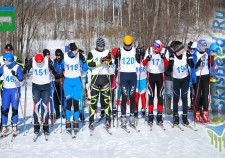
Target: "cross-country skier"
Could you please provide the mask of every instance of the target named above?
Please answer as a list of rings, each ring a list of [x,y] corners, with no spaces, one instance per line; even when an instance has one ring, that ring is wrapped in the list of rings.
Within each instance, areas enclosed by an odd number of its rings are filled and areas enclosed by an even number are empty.
[[[63,117],[65,117],[65,110],[64,99],[65,101],[64,94],[63,85],[64,79],[59,77],[63,77],[64,76],[59,76],[57,77],[55,77],[55,81],[54,98],[54,106],[56,115],[56,119],[58,119],[60,116],[60,108],[59,106],[61,105],[63,109],[62,109],[64,113],[63,112]],[[64,55],[61,49],[56,49],[55,52],[55,58],[53,64],[53,65],[55,69],[58,73],[62,73],[64,70]],[[62,93],[61,95],[61,91],[62,89]]]
[[[13,50],[13,46],[10,44],[6,44],[5,48],[4,49],[5,53],[14,53]],[[20,66],[24,69],[25,67],[25,65],[20,61],[18,57],[14,55],[14,61]],[[1,78],[0,79],[0,90],[2,91],[3,86],[4,82],[2,81],[5,79]],[[1,56],[0,59],[0,66],[5,64],[3,60],[3,56]],[[0,129],[1,127],[1,121],[0,123]],[[20,94],[20,91],[19,92]]]
[[[126,35],[123,40],[124,46],[118,49],[118,50],[114,56],[116,56],[116,64],[119,69],[120,81],[120,86],[122,93],[121,113],[121,127],[126,129],[126,105],[127,101],[130,102],[130,126],[135,127],[135,118],[134,114],[135,110],[135,94],[137,78],[136,69],[136,62],[140,60],[140,52],[136,48],[132,46],[133,41],[131,36],[130,35]],[[118,60],[119,58],[119,62],[118,64]]]
[[[88,67],[92,69],[91,84],[90,88],[91,92],[90,116],[89,121],[89,129],[92,130],[94,129],[94,114],[95,114],[99,96],[99,92],[100,94],[100,98],[101,109],[105,111],[104,112],[106,116],[106,121],[105,125],[107,129],[111,127],[111,121],[110,114],[111,112],[109,103],[110,101],[110,81],[109,70],[108,66],[112,64],[110,51],[107,49],[105,49],[105,40],[101,37],[99,37],[96,41],[96,48],[90,51],[87,58]]]
[[[32,68],[33,69],[32,88],[32,93],[34,105],[33,118],[34,116],[34,132],[37,136],[39,134],[40,130],[39,116],[38,115],[41,101],[44,108],[43,119],[44,117],[43,130],[45,135],[49,135],[49,113],[50,113],[49,109],[50,93],[50,84],[51,80],[50,79],[50,71],[52,71],[54,75],[58,76],[62,76],[62,74],[57,73],[54,68],[51,61],[50,61],[48,57],[44,57],[42,53],[38,53],[26,64],[26,68],[28,71]]]
[[[142,60],[144,60],[144,55],[145,55],[144,51],[141,48],[137,48],[139,52],[142,51],[143,51],[141,54],[142,55],[139,59],[136,64],[136,68],[137,78],[136,84],[135,101],[135,117],[138,117],[138,112],[139,96],[141,99],[141,104],[142,106],[141,111],[143,118],[146,114],[146,94],[147,78],[147,70],[146,66],[143,65]]]
[[[189,123],[187,116],[188,106],[188,92],[189,88],[190,74],[188,69],[189,65],[192,69],[194,66],[193,59],[191,54],[189,51],[185,52],[184,47],[184,45],[179,41],[173,41],[168,48],[168,49],[171,53],[169,59],[168,72],[172,72],[173,82],[173,121],[174,125],[179,125],[179,118],[178,109],[179,99],[181,96],[182,103],[182,107],[183,111],[182,118],[184,125],[188,125]]]
[[[5,64],[1,66],[0,71],[0,76],[2,76],[4,80],[4,82],[2,94],[2,110],[1,114],[2,120],[2,131],[1,135],[4,136],[6,136],[7,132],[7,128],[8,116],[10,105],[11,103],[12,109],[12,133],[14,136],[17,135],[17,131],[18,113],[18,108],[20,96],[20,81],[24,80],[23,79],[23,71],[21,67],[14,61],[14,55],[11,53],[5,53],[3,57],[3,60]]]
[[[65,68],[64,75],[65,79],[64,80],[64,90],[66,97],[67,106],[66,107],[66,129],[68,133],[72,133],[70,117],[71,119],[71,109],[73,105],[74,110],[73,117],[73,126],[74,132],[78,132],[79,130],[79,105],[79,101],[81,94],[82,89],[81,76],[81,67],[83,71],[87,71],[88,68],[86,62],[85,58],[81,52],[78,48],[78,46],[74,43],[70,43],[69,46],[69,52],[64,54],[64,70]]]
[[[145,59],[143,62],[143,66],[147,65],[147,69],[149,81],[149,93],[148,112],[148,121],[150,124],[151,125],[153,124],[154,116],[153,112],[154,108],[155,86],[157,89],[157,97],[158,101],[157,106],[157,123],[161,125],[162,125],[163,121],[162,119],[163,103],[163,92],[164,88],[163,83],[163,76],[165,68],[166,67],[168,66],[168,57],[166,57],[166,53],[164,48],[163,47],[163,43],[161,40],[157,40],[153,42],[152,47],[149,47],[146,51],[145,55]]]
[[[194,102],[195,116],[196,122],[204,122],[202,121],[208,122],[210,121],[209,117],[209,113],[208,109],[209,103],[208,97],[209,93],[209,83],[210,77],[209,73],[210,61],[210,57],[208,53],[206,52],[207,44],[205,40],[199,40],[197,44],[197,47],[193,54],[193,57],[194,67],[192,70],[192,82],[194,83],[195,95]],[[200,109],[203,105],[203,114],[201,117]],[[202,99],[202,102],[200,102],[200,99]]]

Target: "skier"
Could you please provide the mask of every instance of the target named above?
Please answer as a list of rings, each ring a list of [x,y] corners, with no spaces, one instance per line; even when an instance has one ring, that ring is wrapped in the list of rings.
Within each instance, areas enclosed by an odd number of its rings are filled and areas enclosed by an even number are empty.
[[[189,51],[185,52],[184,47],[184,45],[179,41],[173,41],[168,48],[168,49],[171,53],[169,59],[168,72],[172,72],[173,82],[173,121],[174,125],[179,125],[179,120],[178,107],[179,99],[181,96],[182,102],[182,107],[183,111],[182,118],[184,125],[189,125],[189,122],[187,116],[188,100],[187,96],[189,87],[190,76],[188,68],[190,66],[192,69],[194,66],[193,59],[191,54]],[[180,93],[181,90],[181,95]]]
[[[149,81],[149,93],[148,112],[148,121],[151,127],[153,124],[154,116],[153,112],[154,106],[155,88],[156,85],[157,91],[157,97],[158,101],[157,106],[157,123],[161,126],[163,122],[162,118],[163,104],[163,88],[164,90],[163,81],[163,74],[166,66],[167,68],[168,64],[168,60],[166,56],[167,55],[164,48],[163,49],[163,44],[161,40],[157,40],[153,42],[152,47],[151,47],[146,50],[145,59],[143,62],[144,67],[146,65],[147,65],[147,69]]]
[[[65,107],[64,102],[65,98],[64,97],[64,91],[62,87],[63,87],[63,79],[64,81],[63,76],[60,76],[57,78],[55,78],[55,82],[54,85],[55,83],[54,94],[54,105],[56,117],[57,120],[60,116],[60,107],[59,107],[61,104],[63,112],[65,113],[65,109],[63,108]],[[58,73],[62,73],[64,70],[64,57],[63,53],[61,49],[56,49],[55,52],[55,58],[53,63],[54,63],[53,65],[55,69]],[[65,114],[64,113],[63,116],[64,118],[65,116]],[[62,93],[61,95],[61,91],[62,89]],[[61,78],[59,77],[63,77]],[[62,97],[62,101],[61,99]]]
[[[114,56],[116,56],[116,64],[119,69],[120,81],[120,86],[122,93],[121,113],[121,127],[126,130],[126,102],[130,103],[130,126],[136,128],[135,122],[135,118],[134,114],[135,110],[135,94],[137,77],[136,70],[136,62],[141,60],[140,59],[140,53],[136,48],[132,46],[133,40],[132,42],[132,38],[130,35],[126,35],[123,40],[124,46],[118,49],[118,50]]]
[[[141,111],[143,118],[146,114],[146,94],[147,78],[147,73],[146,66],[143,65],[142,61],[144,58],[145,53],[144,52],[141,48],[137,48],[139,52],[142,51],[141,54],[142,55],[139,59],[136,64],[136,68],[137,78],[136,84],[135,101],[135,110],[136,108],[134,115],[135,113],[135,117],[138,117],[138,111],[139,95],[141,99],[141,104],[142,106]]]
[[[55,80],[55,76],[50,72],[50,82],[51,80],[50,85],[50,120],[52,124],[55,122],[54,115],[54,99],[53,101],[55,85],[54,84]],[[43,52],[44,57],[47,57],[48,58],[51,65],[53,65],[53,61],[50,56],[50,51],[48,49],[44,49]],[[44,108],[45,107],[41,106],[42,112],[43,113]]]
[[[13,46],[10,44],[6,44],[6,46],[4,48],[5,53],[13,53]],[[14,55],[14,60],[16,63],[17,64],[23,68],[24,70],[25,66],[21,61],[20,61],[18,57]],[[3,80],[4,80],[2,76],[0,79],[0,91],[1,89],[0,93],[1,92],[4,84]],[[3,56],[1,56],[0,59],[0,66],[5,64],[3,60]],[[0,130],[1,128],[1,121],[0,123]],[[18,89],[19,91],[20,94],[20,89]],[[1,94],[0,96],[1,98]],[[2,106],[1,107],[2,109]]]
[[[194,106],[195,112],[195,116],[196,122],[208,122],[210,121],[209,116],[208,106],[209,106],[208,96],[209,94],[209,81],[210,77],[209,72],[210,62],[210,57],[208,53],[206,52],[207,44],[205,40],[199,40],[197,44],[197,47],[193,54],[193,57],[194,67],[192,70],[192,82],[196,84],[192,85],[194,86],[195,92]],[[200,109],[201,111],[201,103],[203,106],[203,114],[201,118],[201,116]],[[200,99],[202,99],[202,101],[200,104]]]
[[[14,61],[14,55],[11,53],[5,53],[3,57],[3,60],[5,64],[1,66],[0,71],[0,76],[2,76],[4,80],[4,82],[2,94],[2,110],[1,114],[2,122],[2,130],[1,137],[4,136],[6,136],[7,132],[8,112],[9,114],[10,103],[12,106],[12,132],[13,136],[16,136],[17,134],[18,111],[18,108],[20,96],[20,81],[24,80],[23,79],[23,71],[21,67]]]
[[[40,126],[39,122],[38,115],[40,104],[41,101],[42,103],[44,108],[43,119],[44,117],[43,130],[45,135],[49,135],[49,122],[48,124],[49,118],[49,110],[50,90],[50,81],[51,83],[50,76],[50,71],[52,71],[55,76],[60,77],[63,75],[61,74],[56,72],[51,62],[48,57],[44,57],[42,53],[38,53],[31,59],[29,61],[26,65],[26,69],[29,71],[32,67],[33,71],[32,86],[32,93],[34,105],[33,118],[34,116],[34,132],[36,136],[38,136],[40,131]]]
[[[95,110],[97,106],[99,95],[100,92],[100,98],[101,109],[105,111],[104,112],[106,116],[106,121],[105,126],[107,129],[111,128],[111,121],[110,114],[111,112],[109,103],[110,99],[110,83],[109,70],[108,66],[112,64],[110,51],[106,49],[105,48],[105,40],[101,37],[99,37],[96,41],[96,48],[90,51],[87,58],[88,67],[92,69],[91,84],[90,91],[91,89],[91,97],[90,112],[89,125],[89,129],[92,131],[94,128],[94,118]]]
[[[81,66],[83,71],[87,71],[87,66],[85,58],[81,52],[79,51],[78,46],[74,43],[70,43],[69,46],[69,52],[64,54],[64,70],[65,68],[64,75],[65,79],[64,80],[64,90],[66,97],[67,106],[66,107],[66,128],[67,132],[73,134],[71,133],[73,132],[71,128],[72,126],[76,134],[79,130],[79,121],[78,123],[79,117],[79,101],[81,94],[82,89],[81,76]],[[71,115],[71,111],[72,105],[74,109],[73,118],[73,125],[71,126],[71,120],[70,122]]]

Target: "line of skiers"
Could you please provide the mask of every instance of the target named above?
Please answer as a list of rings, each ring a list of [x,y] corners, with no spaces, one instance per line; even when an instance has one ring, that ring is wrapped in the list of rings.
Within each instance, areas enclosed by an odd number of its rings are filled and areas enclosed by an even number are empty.
[[[105,48],[105,41],[101,36],[97,39],[95,48],[88,52],[86,57],[81,49],[74,43],[69,44],[67,53],[63,53],[61,49],[56,49],[55,54],[56,58],[54,60],[50,59],[50,51],[46,49],[41,53],[37,53],[34,57],[29,60],[25,59],[25,65],[19,61],[15,61],[12,45],[6,45],[5,50],[1,64],[0,73],[4,82],[2,92],[2,104],[1,113],[2,135],[7,135],[7,128],[8,116],[10,104],[12,105],[12,133],[16,134],[18,118],[18,107],[21,94],[20,93],[20,83],[23,79],[23,75],[32,68],[32,94],[34,105],[33,117],[34,119],[34,131],[37,135],[40,131],[40,122],[43,122],[43,130],[45,134],[49,134],[49,119],[53,122],[55,121],[54,112],[57,120],[60,116],[60,105],[62,105],[62,110],[66,120],[66,128],[69,133],[72,126],[75,130],[79,130],[79,117],[84,120],[84,115],[79,112],[85,112],[81,109],[80,102],[84,103],[86,91],[90,90],[89,121],[89,129],[94,130],[94,117],[97,109],[98,99],[101,106],[101,117],[106,116],[105,127],[111,128],[111,108],[113,119],[118,116],[118,103],[119,97],[115,97],[115,88],[120,89],[122,97],[121,104],[121,126],[126,128],[127,104],[130,104],[130,125],[135,126],[135,118],[138,117],[138,109],[139,97],[141,100],[141,112],[143,116],[148,116],[148,123],[153,124],[154,118],[154,97],[158,98],[155,106],[157,109],[156,119],[158,124],[163,124],[163,105],[167,115],[173,114],[173,124],[179,124],[179,120],[178,107],[180,103],[180,97],[182,102],[182,119],[184,124],[188,125],[188,92],[191,88],[191,108],[193,108],[196,122],[209,122],[209,102],[210,98],[209,93],[210,77],[215,77],[215,69],[212,68],[215,64],[213,59],[219,51],[219,46],[213,42],[208,50],[206,40],[198,40],[196,48],[192,42],[190,42],[186,51],[183,43],[179,41],[172,41],[170,45],[164,47],[162,40],[155,40],[145,52],[142,48],[134,47],[132,37],[128,35],[124,37],[122,47],[109,50]],[[84,85],[87,69],[91,69],[91,79],[88,90],[84,90]],[[148,101],[146,107],[146,91],[148,95]],[[71,126],[71,114],[74,118]],[[171,100],[173,100],[173,107],[171,110]],[[209,73],[214,71],[214,76]],[[116,86],[118,81],[119,86]]]

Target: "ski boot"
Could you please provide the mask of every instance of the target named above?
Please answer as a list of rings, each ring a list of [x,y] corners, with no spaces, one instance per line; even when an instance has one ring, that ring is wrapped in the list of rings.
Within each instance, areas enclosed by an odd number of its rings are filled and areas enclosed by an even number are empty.
[[[66,121],[66,132],[71,134],[71,122],[70,121]]]
[[[122,114],[121,119],[121,127],[126,127],[126,116],[123,116]]]
[[[178,113],[174,113],[173,116],[173,124],[175,125],[179,125],[179,117]]]
[[[49,124],[44,123],[43,126],[43,131],[45,135],[49,135]]]
[[[148,115],[148,122],[149,124],[153,124],[154,116],[153,112],[149,112]]]
[[[74,121],[73,124],[74,130],[75,132],[79,132],[79,122],[78,121]]]
[[[134,117],[137,118],[138,118],[138,111],[136,109],[134,112]]]
[[[5,137],[7,133],[7,126],[6,125],[2,125],[2,128],[1,137]]]
[[[130,121],[129,119],[130,126],[135,126],[135,118],[134,114],[131,114],[130,117]]]
[[[204,111],[203,114],[203,118],[204,122],[210,122],[209,113],[208,111]]]
[[[162,112],[158,112],[156,118],[157,116],[157,122],[158,124],[162,124],[163,123],[162,116]]]
[[[40,126],[39,122],[35,122],[34,125],[34,132],[35,134],[39,134],[40,130]]]
[[[200,112],[201,111],[197,111],[196,113],[195,120],[196,118],[196,122],[203,122]]]
[[[106,120],[105,127],[107,128],[111,128],[111,120],[110,116],[106,116]]]
[[[146,115],[146,109],[144,108],[141,109],[142,117],[145,117]]]
[[[185,125],[189,125],[189,120],[188,122],[187,114],[183,114],[182,116],[183,124]]]
[[[17,135],[17,124],[13,124],[12,127],[12,135],[15,136]]]

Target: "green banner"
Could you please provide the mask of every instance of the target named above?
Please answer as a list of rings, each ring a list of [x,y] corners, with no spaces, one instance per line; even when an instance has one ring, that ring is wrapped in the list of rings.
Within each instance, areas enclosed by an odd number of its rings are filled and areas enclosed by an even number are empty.
[[[0,31],[3,32],[10,31],[14,31],[15,29],[15,8],[13,7],[0,7]]]

